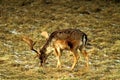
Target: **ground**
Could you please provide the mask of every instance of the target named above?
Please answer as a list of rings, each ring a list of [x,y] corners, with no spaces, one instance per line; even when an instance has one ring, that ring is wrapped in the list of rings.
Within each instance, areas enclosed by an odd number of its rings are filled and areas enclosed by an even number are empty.
[[[110,1],[106,0],[53,0],[53,1],[49,3],[45,3],[41,2],[41,0],[5,0],[0,0],[0,76],[1,80],[57,80],[119,80],[120,78],[120,22],[120,3],[117,3],[111,0]],[[76,66],[74,70],[71,71],[70,68],[73,62],[73,58],[72,54],[68,51],[64,51],[61,58],[62,62],[62,68],[57,70],[56,65],[56,57],[52,54],[48,57],[46,66],[44,67],[39,67],[39,60],[34,58],[36,54],[29,49],[28,45],[23,42],[21,38],[23,36],[27,36],[31,38],[35,41],[38,41],[34,48],[40,48],[45,44],[46,40],[44,37],[42,37],[40,33],[43,31],[47,31],[49,34],[56,30],[65,29],[68,28],[75,28],[79,29],[84,32],[88,35],[88,39],[89,44],[92,48],[86,50],[89,54],[90,59],[89,60],[89,68],[85,68],[85,61],[83,55],[80,53],[81,58]]]

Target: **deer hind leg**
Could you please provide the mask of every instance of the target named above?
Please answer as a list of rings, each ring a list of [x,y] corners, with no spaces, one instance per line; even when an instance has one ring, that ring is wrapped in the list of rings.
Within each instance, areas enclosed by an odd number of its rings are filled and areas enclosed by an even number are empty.
[[[73,70],[79,58],[79,54],[78,56],[77,50],[73,50],[75,51],[71,51],[73,52],[74,60],[73,64],[72,65],[71,70]]]
[[[87,54],[86,50],[82,49],[84,50],[81,51],[84,56],[86,60],[86,67],[88,67],[88,52]]]
[[[60,50],[59,48],[55,48],[55,54],[57,58],[57,68],[61,68],[61,63],[60,59],[61,55]]]

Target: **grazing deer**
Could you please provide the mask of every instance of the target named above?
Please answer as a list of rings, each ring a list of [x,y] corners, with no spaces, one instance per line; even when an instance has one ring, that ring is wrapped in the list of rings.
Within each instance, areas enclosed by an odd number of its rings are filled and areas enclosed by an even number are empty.
[[[88,66],[88,55],[85,49],[87,40],[87,35],[78,29],[62,29],[64,30],[60,30],[52,32],[44,46],[40,49],[40,51],[35,50],[33,47],[34,46],[36,42],[34,42],[30,39],[27,37],[23,37],[23,39],[30,47],[30,49],[36,52],[39,59],[40,59],[41,67],[45,62],[46,60],[48,55],[46,53],[49,46],[52,46],[55,52],[55,54],[57,58],[58,62],[57,63],[57,67],[60,68],[61,68],[61,63],[60,59],[61,55],[61,51],[67,49],[65,50],[69,50],[73,53],[74,59],[74,61],[72,65],[71,69],[75,69],[74,68],[79,58],[79,56],[77,52],[78,48],[85,57],[86,61],[86,66]]]

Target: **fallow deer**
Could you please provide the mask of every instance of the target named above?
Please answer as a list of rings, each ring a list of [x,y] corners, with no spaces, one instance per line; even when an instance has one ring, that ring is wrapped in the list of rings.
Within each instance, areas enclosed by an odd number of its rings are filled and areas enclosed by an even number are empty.
[[[61,51],[67,49],[65,50],[70,50],[72,52],[74,57],[74,61],[72,65],[71,69],[75,69],[74,68],[79,58],[79,56],[77,50],[78,50],[78,48],[85,57],[86,61],[86,66],[88,66],[88,55],[85,48],[86,48],[87,36],[86,34],[78,29],[62,29],[64,30],[60,30],[52,32],[47,40],[47,41],[43,47],[38,51],[33,48],[33,47],[35,44],[36,43],[32,41],[32,40],[27,37],[23,37],[23,40],[28,44],[29,44],[31,50],[35,51],[37,54],[37,55],[40,60],[41,66],[44,64],[46,60],[48,55],[46,54],[47,50],[48,47],[51,46],[52,46],[55,52],[55,54],[57,58],[57,68],[61,68],[61,63],[60,59],[61,55]]]

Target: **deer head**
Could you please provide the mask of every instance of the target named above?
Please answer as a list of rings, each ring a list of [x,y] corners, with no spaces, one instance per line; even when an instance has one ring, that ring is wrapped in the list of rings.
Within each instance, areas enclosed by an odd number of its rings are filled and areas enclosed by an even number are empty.
[[[24,37],[23,35],[22,40],[28,44],[30,48],[30,50],[34,51],[34,52],[38,54],[35,56],[35,58],[38,57],[40,61],[40,65],[42,66],[45,62],[47,58],[47,55],[45,54],[45,50],[43,49],[38,50],[38,52],[35,48],[34,50],[34,45],[37,43],[35,42],[31,39],[25,36]]]

